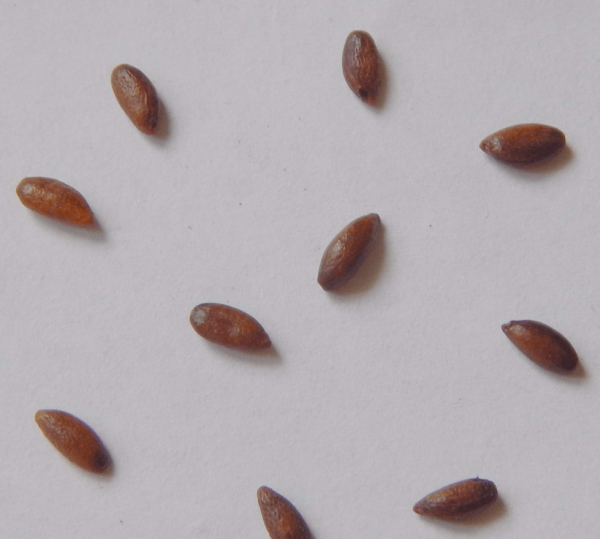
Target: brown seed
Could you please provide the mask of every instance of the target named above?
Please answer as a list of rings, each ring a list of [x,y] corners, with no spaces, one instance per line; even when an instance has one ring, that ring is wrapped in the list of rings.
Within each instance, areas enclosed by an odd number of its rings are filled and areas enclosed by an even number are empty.
[[[515,346],[530,359],[544,368],[557,372],[565,372],[572,371],[578,363],[578,356],[570,342],[562,335],[552,328],[542,323],[528,320],[515,321],[502,325],[502,330]]]
[[[90,427],[82,421],[68,413],[57,410],[40,410],[35,415],[35,420],[45,436],[55,447],[59,451],[71,462],[88,471],[99,474],[104,474],[110,471],[112,460],[102,441]]]
[[[44,216],[78,226],[88,226],[94,224],[94,217],[90,208],[83,196],[73,188],[57,180],[40,177],[32,177],[21,180],[16,189],[17,195],[24,206]]]
[[[264,486],[258,489],[257,495],[259,505],[265,526],[271,538],[272,539],[311,539],[312,536],[303,518],[291,502],[268,487]]]
[[[205,303],[197,306],[192,310],[189,321],[196,332],[209,341],[225,346],[247,350],[265,349],[271,346],[271,341],[262,326],[254,318],[242,311],[226,305],[211,303]]]
[[[372,247],[381,223],[380,217],[373,213],[356,219],[348,225],[333,239],[324,252],[321,262],[318,275],[318,282],[324,290],[332,290],[340,287],[348,281],[358,270]]]
[[[540,124],[521,124],[505,128],[485,138],[480,144],[480,148],[485,152],[502,161],[514,164],[537,164],[548,160],[556,156],[567,145],[564,133],[556,128]]]
[[[366,31],[353,31],[348,36],[344,46],[342,60],[343,74],[348,85],[351,89],[361,100],[370,105],[375,103],[379,86],[379,58],[377,49],[373,39]]]
[[[113,69],[111,77],[111,84],[118,103],[136,127],[145,134],[155,134],[157,127],[159,103],[155,88],[147,77],[138,68],[122,63]]]
[[[497,488],[492,481],[475,478],[462,481],[449,485],[430,494],[415,504],[413,509],[417,514],[448,520],[456,520],[468,517],[495,501],[498,496]]]

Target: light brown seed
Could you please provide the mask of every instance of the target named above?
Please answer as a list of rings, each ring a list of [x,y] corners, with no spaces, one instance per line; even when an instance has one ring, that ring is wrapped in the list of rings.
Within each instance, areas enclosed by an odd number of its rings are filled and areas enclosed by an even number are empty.
[[[528,165],[541,163],[554,157],[567,145],[564,133],[558,129],[550,126],[539,124],[521,124],[505,128],[485,138],[480,144],[480,148],[485,152],[502,161],[514,164]]]
[[[291,502],[268,487],[264,486],[258,489],[257,495],[259,505],[265,526],[271,538],[272,539],[311,539],[312,537],[308,527],[300,514]]]
[[[207,340],[221,345],[246,350],[257,350],[271,347],[271,341],[262,326],[253,317],[238,309],[226,305],[213,303],[205,303],[197,306],[191,311],[190,322],[195,331]]]
[[[68,413],[57,410],[40,410],[35,415],[35,420],[45,436],[68,460],[86,470],[98,474],[107,474],[110,470],[112,461],[107,449],[93,430],[81,420]]]
[[[343,74],[348,85],[351,89],[361,100],[370,105],[375,104],[380,82],[379,75],[379,57],[377,49],[373,39],[366,31],[353,31],[348,36],[345,43],[343,51],[342,62]]]
[[[570,342],[561,334],[552,328],[542,323],[528,320],[515,321],[502,325],[502,329],[505,334],[518,349],[530,359],[542,367],[555,372],[570,372],[578,365],[578,356]]]
[[[145,134],[154,134],[157,130],[159,102],[156,91],[148,77],[138,69],[126,64],[121,64],[113,69],[111,77],[111,84],[118,103],[136,127]]]
[[[413,510],[420,515],[429,516],[446,520],[456,520],[468,517],[476,513],[496,500],[498,496],[497,488],[492,481],[475,478],[455,483],[442,488],[430,494],[415,504]]]
[[[95,221],[92,211],[83,196],[73,188],[57,180],[40,177],[29,177],[22,180],[16,188],[16,192],[23,205],[41,215],[78,226],[88,226],[93,225]]]
[[[328,246],[323,254],[318,275],[318,282],[326,291],[337,289],[346,283],[357,271],[366,258],[372,247],[381,223],[380,217],[376,214],[372,213],[354,220],[338,233]]]

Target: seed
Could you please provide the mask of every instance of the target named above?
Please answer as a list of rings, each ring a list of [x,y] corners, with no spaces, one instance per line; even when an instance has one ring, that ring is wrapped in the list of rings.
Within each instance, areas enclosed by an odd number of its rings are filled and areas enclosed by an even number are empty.
[[[82,421],[68,413],[56,410],[40,410],[35,415],[35,420],[45,436],[55,447],[59,451],[71,462],[88,471],[99,474],[104,474],[110,471],[112,460],[102,441],[90,427]]]
[[[259,505],[265,526],[271,538],[272,539],[311,539],[312,537],[307,525],[302,517],[292,503],[285,498],[268,487],[264,486],[258,489],[257,495]]]
[[[373,39],[366,31],[353,31],[348,36],[345,43],[343,51],[342,62],[343,74],[348,85],[351,89],[361,100],[370,105],[374,104],[376,99],[379,85],[379,58],[377,49]]]
[[[473,478],[455,483],[442,488],[430,494],[415,504],[413,510],[420,515],[429,516],[447,520],[456,520],[468,517],[495,501],[498,496],[497,488],[492,481],[477,478]]]
[[[550,126],[539,124],[521,124],[505,128],[487,137],[480,143],[480,147],[483,151],[504,162],[515,164],[537,164],[548,160],[556,156],[567,145],[564,133],[558,129]]]
[[[542,367],[555,372],[565,372],[572,371],[578,363],[578,356],[570,342],[562,335],[551,327],[539,322],[528,320],[515,321],[502,325],[502,330],[515,346],[530,359]]]
[[[145,134],[155,134],[157,127],[159,103],[155,88],[145,74],[135,67],[122,63],[113,69],[111,77],[111,84],[118,103],[136,127]]]
[[[209,341],[225,346],[247,350],[265,349],[271,346],[271,341],[262,326],[254,318],[242,311],[226,305],[211,303],[205,303],[197,306],[192,310],[189,321],[196,332]]]
[[[349,280],[356,273],[368,254],[372,247],[381,223],[380,217],[373,213],[356,219],[349,224],[333,239],[324,252],[321,262],[318,275],[318,282],[324,290],[331,290],[339,288]]]
[[[94,217],[90,208],[83,196],[73,188],[57,180],[40,177],[32,177],[21,180],[16,189],[17,195],[24,206],[44,216],[78,226],[88,226],[94,224]]]

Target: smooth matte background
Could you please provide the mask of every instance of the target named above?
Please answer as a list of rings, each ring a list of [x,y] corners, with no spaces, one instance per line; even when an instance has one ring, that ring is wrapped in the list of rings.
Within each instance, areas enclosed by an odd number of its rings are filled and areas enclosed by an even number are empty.
[[[600,160],[600,11],[596,0],[413,1],[105,1],[0,1],[0,246],[0,455],[0,538],[266,538],[256,499],[256,488],[266,484],[291,500],[302,513],[316,538],[591,537],[598,536],[600,408]],[[350,221],[372,211],[380,214],[385,229],[368,262],[342,293],[326,293],[315,283],[321,254],[334,235]],[[49,445],[32,418],[39,408],[62,408],[92,425],[116,461],[113,477],[99,478],[75,468]],[[503,165],[478,150],[480,139],[505,126],[529,122],[547,123],[565,131],[569,147],[555,162],[527,171]],[[192,307],[203,302],[223,302],[248,312],[263,324],[275,346],[269,354],[247,354],[220,348],[201,339],[187,322]],[[37,216],[19,204],[14,187],[26,175],[60,179],[85,195],[102,229],[82,231]],[[502,501],[473,521],[448,525],[416,516],[411,508],[422,496],[451,482],[477,476],[496,481]],[[570,377],[547,373],[521,355],[499,328],[511,319],[539,319],[564,334],[579,352],[582,367]],[[163,104],[160,134],[151,138],[137,131],[117,104],[110,86],[110,70],[120,62],[135,65],[152,80]],[[348,88],[341,73],[341,52],[347,34],[358,28],[372,33],[386,69],[381,106],[366,107]]]

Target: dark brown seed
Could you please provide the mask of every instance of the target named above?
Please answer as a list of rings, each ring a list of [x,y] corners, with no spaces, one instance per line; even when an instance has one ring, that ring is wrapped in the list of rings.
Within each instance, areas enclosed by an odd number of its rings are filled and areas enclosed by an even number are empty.
[[[505,128],[485,138],[480,144],[480,148],[485,152],[502,161],[514,164],[537,164],[548,160],[556,156],[567,145],[564,133],[556,128],[540,124],[521,124]]]
[[[155,134],[157,127],[159,103],[155,88],[147,77],[138,68],[125,64],[121,64],[112,70],[111,82],[114,93],[120,106],[138,129],[147,134]]]
[[[265,349],[271,346],[271,341],[262,326],[254,318],[242,311],[226,305],[211,303],[205,303],[197,306],[192,310],[189,321],[196,332],[209,341],[225,346],[247,350]]]
[[[265,526],[271,538],[272,539],[311,539],[312,536],[303,518],[291,502],[268,487],[264,486],[258,489],[257,495],[259,505]]]
[[[57,180],[40,177],[32,177],[21,180],[16,189],[17,195],[24,206],[44,216],[78,226],[88,226],[94,224],[94,217],[90,208],[83,196],[73,188]]]
[[[542,323],[528,320],[515,321],[502,325],[502,330],[515,346],[530,359],[544,368],[557,372],[565,372],[572,371],[578,363],[578,356],[570,342],[562,335],[552,328]]]
[[[430,494],[415,504],[413,509],[417,514],[448,520],[456,520],[469,517],[496,500],[498,496],[497,488],[492,481],[475,478],[462,481],[449,485]]]
[[[331,242],[324,252],[321,262],[318,275],[318,282],[324,290],[332,290],[340,287],[348,281],[358,270],[372,247],[381,223],[380,217],[373,213],[357,219],[345,227]]]
[[[351,89],[361,100],[370,105],[375,103],[380,82],[379,77],[379,58],[377,49],[373,39],[366,31],[353,31],[348,36],[344,45],[342,61],[343,72],[346,82]]]
[[[99,474],[105,474],[110,471],[112,460],[102,441],[90,427],[82,421],[68,413],[57,410],[40,410],[35,415],[35,420],[45,436],[55,447],[59,451],[71,462],[88,471]]]

